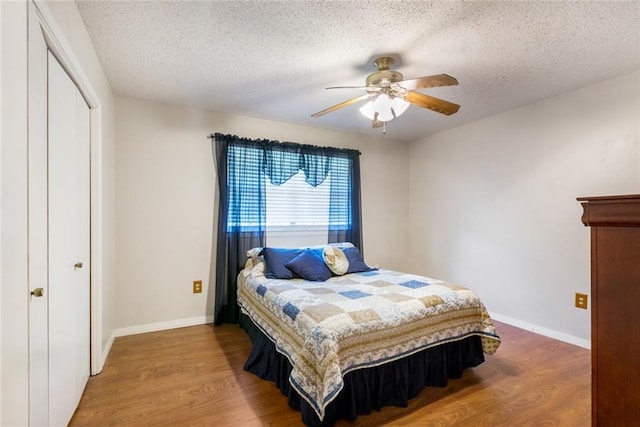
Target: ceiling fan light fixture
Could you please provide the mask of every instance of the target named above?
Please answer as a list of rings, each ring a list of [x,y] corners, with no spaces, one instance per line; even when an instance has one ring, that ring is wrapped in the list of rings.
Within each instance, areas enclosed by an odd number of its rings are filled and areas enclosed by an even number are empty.
[[[377,96],[373,106],[374,111],[378,113],[378,120],[384,122],[391,121],[394,117],[392,110],[392,104],[391,100],[387,94],[382,93]]]
[[[399,97],[394,97],[391,101],[391,107],[395,113],[395,117],[397,117],[404,113],[408,108],[410,104],[410,103]]]
[[[371,100],[361,107],[359,110],[361,114],[368,118],[369,120],[373,120],[376,112],[374,107],[374,103],[375,99]]]
[[[359,110],[362,114],[370,120],[374,120],[377,112],[377,120],[383,122],[389,121],[396,117],[400,116],[409,106],[410,104],[401,98],[396,97],[390,98],[386,93],[381,93],[361,107]]]

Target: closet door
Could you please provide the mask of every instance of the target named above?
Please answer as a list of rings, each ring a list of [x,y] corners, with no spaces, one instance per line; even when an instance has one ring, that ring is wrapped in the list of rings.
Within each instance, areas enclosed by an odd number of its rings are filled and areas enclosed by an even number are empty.
[[[90,373],[90,272],[91,268],[90,243],[90,108],[76,87],[76,126],[77,131],[76,152],[76,211],[78,215],[76,225],[77,238],[76,243],[76,260],[82,263],[82,268],[76,268],[77,306],[75,323],[77,327],[76,363],[76,403],[74,407],[74,411],[77,406],[87,383]]]
[[[48,299],[49,295],[48,280],[48,162],[48,101],[48,49],[39,24],[35,16],[34,5],[29,1],[29,65],[28,69],[29,77],[28,103],[29,113],[28,166],[28,241],[29,255],[28,259],[30,296],[29,313],[29,422],[31,426],[45,426],[49,424],[48,387]]]
[[[67,425],[80,399],[88,378],[90,354],[89,343],[90,331],[89,316],[90,292],[89,273],[90,269],[89,236],[89,180],[89,109],[76,86],[52,54],[48,53],[48,240],[49,292],[48,320],[49,362],[49,426]]]

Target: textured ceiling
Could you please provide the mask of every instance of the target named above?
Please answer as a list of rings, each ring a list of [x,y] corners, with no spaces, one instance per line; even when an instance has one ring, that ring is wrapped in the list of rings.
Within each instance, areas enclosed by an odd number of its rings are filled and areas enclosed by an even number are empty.
[[[532,1],[528,2],[388,1],[211,1],[134,2],[130,1],[77,1],[77,5],[112,88],[116,94],[286,122],[363,133],[380,133],[359,112],[356,104],[315,119],[310,114],[364,93],[356,89],[324,90],[329,85],[363,85],[366,75],[374,71],[372,61],[381,54],[391,54],[397,61],[394,67],[408,78],[444,73],[457,77],[460,86],[426,89],[421,92],[460,104],[460,112],[449,117],[414,106],[387,126],[387,136],[400,140],[412,140],[532,102],[640,69],[640,1],[592,2]]]

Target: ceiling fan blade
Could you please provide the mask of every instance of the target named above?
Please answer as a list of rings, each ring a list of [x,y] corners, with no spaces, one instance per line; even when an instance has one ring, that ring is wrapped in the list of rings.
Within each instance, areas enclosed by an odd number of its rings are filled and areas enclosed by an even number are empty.
[[[396,83],[398,85],[402,87],[407,90],[412,90],[424,88],[438,87],[447,86],[458,85],[457,79],[446,74],[435,75],[422,77],[400,81]]]
[[[412,104],[438,112],[442,114],[449,115],[456,113],[461,106],[444,100],[419,93],[410,91],[405,95],[404,100]]]
[[[335,105],[316,113],[311,115],[311,117],[318,117],[327,114],[336,110],[353,104],[363,100],[367,99],[371,96],[369,94],[365,94],[360,96],[343,102]]]

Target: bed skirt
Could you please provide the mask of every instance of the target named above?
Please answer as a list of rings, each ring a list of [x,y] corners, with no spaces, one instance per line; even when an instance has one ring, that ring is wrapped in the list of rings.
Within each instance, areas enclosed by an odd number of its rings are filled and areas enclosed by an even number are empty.
[[[429,348],[410,356],[375,367],[359,369],[348,373],[344,376],[344,387],[326,409],[324,419],[320,420],[313,409],[290,385],[289,378],[292,368],[287,358],[276,351],[274,343],[257,327],[253,323],[249,317],[240,313],[240,325],[248,334],[253,346],[244,368],[262,379],[274,382],[283,395],[287,397],[289,406],[301,412],[304,424],[312,427],[331,426],[339,419],[355,419],[357,415],[369,414],[373,409],[378,410],[384,406],[393,406],[406,407],[409,399],[415,397],[424,386],[445,387],[449,378],[460,378],[465,368],[479,366],[484,360],[481,337],[475,336]]]

